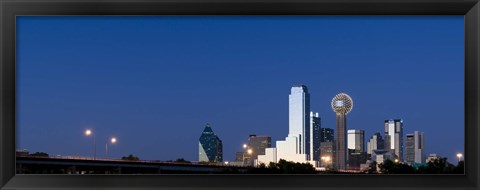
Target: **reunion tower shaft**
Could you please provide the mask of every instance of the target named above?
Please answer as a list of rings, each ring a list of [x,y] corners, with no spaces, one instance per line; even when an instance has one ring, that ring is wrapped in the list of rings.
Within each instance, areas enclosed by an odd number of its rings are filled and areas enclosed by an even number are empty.
[[[351,111],[353,106],[353,102],[350,96],[344,93],[340,93],[335,96],[332,100],[332,108],[336,115],[336,141],[335,146],[336,151],[335,156],[335,168],[338,170],[345,170],[346,168],[347,155],[346,132],[346,115]]]

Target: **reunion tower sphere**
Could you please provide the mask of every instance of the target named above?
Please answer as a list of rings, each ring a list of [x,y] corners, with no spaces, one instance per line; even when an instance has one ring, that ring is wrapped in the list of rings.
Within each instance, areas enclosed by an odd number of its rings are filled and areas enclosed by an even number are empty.
[[[353,102],[350,96],[344,93],[339,93],[332,99],[332,103],[331,103],[333,111],[337,113],[344,113],[345,115],[349,113],[352,110],[353,106]]]

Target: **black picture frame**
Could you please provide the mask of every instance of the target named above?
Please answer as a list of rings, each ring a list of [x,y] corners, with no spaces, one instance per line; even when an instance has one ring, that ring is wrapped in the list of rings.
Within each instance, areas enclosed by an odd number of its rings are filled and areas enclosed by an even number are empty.
[[[59,0],[0,0],[0,55],[1,59],[0,96],[0,185],[1,189],[123,189],[273,189],[423,189],[427,188],[438,189],[479,189],[479,136],[479,97],[480,13],[480,0],[286,0],[207,0],[203,1],[185,0]],[[465,21],[465,158],[466,162],[465,175],[307,175],[114,175],[15,175],[15,145],[16,141],[15,124],[16,113],[15,104],[16,100],[15,41],[15,17],[21,15],[464,15]]]

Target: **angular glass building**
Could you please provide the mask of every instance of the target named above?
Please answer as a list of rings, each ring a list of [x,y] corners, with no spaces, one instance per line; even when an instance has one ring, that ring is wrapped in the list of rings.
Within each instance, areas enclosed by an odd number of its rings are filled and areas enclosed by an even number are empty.
[[[199,161],[208,162],[223,162],[223,147],[222,142],[218,137],[213,131],[211,128],[209,123],[207,123],[199,139]]]

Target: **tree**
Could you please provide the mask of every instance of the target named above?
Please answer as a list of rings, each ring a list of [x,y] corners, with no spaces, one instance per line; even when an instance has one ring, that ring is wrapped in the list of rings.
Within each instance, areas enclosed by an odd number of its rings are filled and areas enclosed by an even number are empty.
[[[388,159],[383,162],[384,163],[379,164],[379,168],[381,173],[388,174],[392,174],[394,169],[394,162]]]
[[[34,153],[29,155],[29,156],[42,157],[49,157],[49,154],[48,154],[44,152],[36,152]]]
[[[373,173],[377,173],[377,163],[376,161],[372,161],[369,166],[367,172],[367,173],[371,174]]]
[[[464,172],[464,161],[460,161],[457,166],[453,169],[453,173],[458,174],[464,174],[465,170]]]
[[[420,167],[417,171],[417,173],[424,174],[444,174],[453,173],[455,167],[451,164],[447,162],[447,158],[437,158],[439,159],[434,159],[428,162],[426,166]]]
[[[394,162],[390,160],[386,160],[381,164],[379,165],[380,171],[381,173],[388,174],[411,174],[415,173],[415,169],[411,166],[407,164],[398,162]]]
[[[133,154],[129,154],[127,157],[123,157],[120,159],[125,160],[132,161],[136,161],[140,160],[139,157],[134,156]]]
[[[191,162],[186,160],[183,158],[179,158],[177,159],[173,162],[182,163],[191,163]]]

